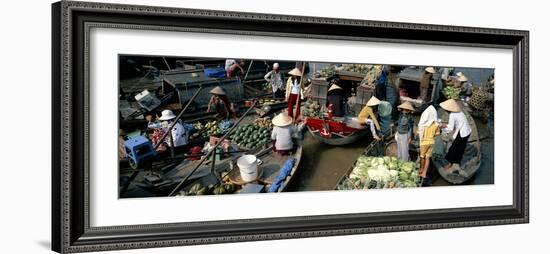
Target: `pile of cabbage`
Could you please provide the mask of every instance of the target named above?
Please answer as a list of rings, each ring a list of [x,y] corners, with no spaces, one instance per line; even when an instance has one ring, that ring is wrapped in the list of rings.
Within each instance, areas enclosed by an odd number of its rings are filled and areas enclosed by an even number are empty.
[[[382,157],[376,157],[360,156],[356,162],[351,174],[342,181],[337,187],[338,190],[374,189],[393,188],[401,188],[420,187],[421,178],[418,175],[418,168],[416,162],[411,162],[403,161],[395,157],[386,156]]]

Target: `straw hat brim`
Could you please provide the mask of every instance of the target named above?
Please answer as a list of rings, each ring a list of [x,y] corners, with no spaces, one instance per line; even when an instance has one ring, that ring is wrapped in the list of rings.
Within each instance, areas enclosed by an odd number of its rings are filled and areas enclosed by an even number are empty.
[[[374,96],[372,96],[369,100],[366,105],[369,106],[376,106],[380,104],[382,102],[379,99]]]
[[[211,90],[210,91],[211,94],[220,95],[226,95],[226,93],[223,88],[222,88],[218,86],[216,87]]]
[[[292,118],[285,113],[282,113],[274,117],[272,121],[273,125],[280,127],[284,127],[289,125],[292,124]]]
[[[329,89],[328,91],[337,90],[337,89],[341,90],[343,89],[339,86],[335,84],[333,84]]]
[[[436,72],[434,68],[432,67],[429,67],[425,68],[425,70],[426,72],[434,74]]]
[[[466,76],[462,75],[458,77],[458,81],[464,82],[469,80],[468,79]]]
[[[177,117],[174,115],[166,115],[168,116],[163,116],[158,119],[162,121],[164,121],[171,120]]]
[[[461,107],[460,106],[456,101],[457,100],[451,99],[449,99],[441,103],[440,104],[441,108],[442,108],[445,110],[452,112],[459,112],[461,111]]]
[[[398,107],[398,108],[411,111],[415,111],[414,107],[413,106],[410,102],[405,102],[401,104]]]
[[[300,76],[300,77],[302,76],[302,72],[297,68],[292,69],[290,72],[287,73],[290,75],[296,76]]]

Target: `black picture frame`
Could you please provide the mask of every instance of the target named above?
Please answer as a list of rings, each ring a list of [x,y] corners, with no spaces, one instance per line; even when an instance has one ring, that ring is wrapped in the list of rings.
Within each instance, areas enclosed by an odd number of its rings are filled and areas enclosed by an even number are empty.
[[[63,1],[52,4],[52,228],[52,249],[57,252],[66,253],[200,244],[356,234],[522,223],[529,222],[529,117],[528,97],[529,77],[529,31],[357,20],[263,14],[97,3]],[[87,33],[91,27],[103,27],[156,30],[209,32],[306,38],[312,38],[438,45],[451,45],[473,47],[504,48],[513,50],[513,205],[501,206],[352,214],[202,222],[103,227],[89,227],[88,160],[88,69],[87,65],[88,49]]]

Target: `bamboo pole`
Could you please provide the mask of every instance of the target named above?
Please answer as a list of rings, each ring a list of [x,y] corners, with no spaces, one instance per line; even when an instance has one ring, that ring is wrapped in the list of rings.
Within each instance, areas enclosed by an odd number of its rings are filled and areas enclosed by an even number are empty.
[[[217,147],[219,147],[222,142],[218,142],[199,162],[195,167],[185,178],[181,180],[177,186],[172,190],[168,196],[172,196],[180,189],[184,182],[188,180],[190,176],[192,176],[199,167],[211,156],[213,152],[215,152]],[[237,121],[220,139],[220,140],[224,140],[239,124],[244,118],[255,106],[257,102],[255,99],[252,104],[248,109]]]
[[[155,150],[159,147],[162,142],[171,131],[172,129],[180,118],[182,117],[184,113],[195,99],[203,88],[201,85],[185,106],[175,119],[170,125],[165,133],[161,136],[160,141],[160,142],[155,145],[153,150]]]

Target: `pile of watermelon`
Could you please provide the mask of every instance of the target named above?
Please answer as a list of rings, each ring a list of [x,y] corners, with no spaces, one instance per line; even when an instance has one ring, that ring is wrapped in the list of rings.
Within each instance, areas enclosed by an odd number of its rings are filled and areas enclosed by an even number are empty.
[[[241,147],[248,149],[254,149],[266,147],[271,143],[271,128],[261,127],[254,124],[249,124],[247,125],[238,126],[230,136],[231,139]]]

